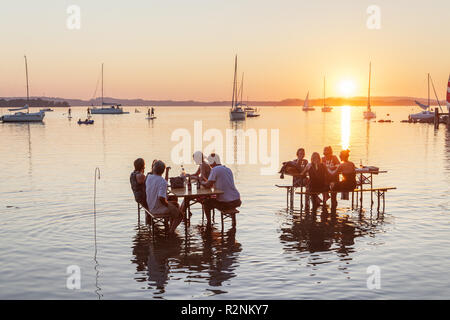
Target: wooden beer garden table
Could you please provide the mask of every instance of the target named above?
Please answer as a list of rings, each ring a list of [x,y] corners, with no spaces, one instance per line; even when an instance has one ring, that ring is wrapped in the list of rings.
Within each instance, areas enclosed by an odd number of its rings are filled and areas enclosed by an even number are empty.
[[[186,225],[189,221],[191,217],[187,215],[188,211],[190,214],[190,207],[195,204],[200,202],[198,198],[210,198],[224,193],[223,191],[216,188],[206,188],[202,185],[200,189],[194,190],[189,190],[186,188],[170,188],[169,194],[174,196],[178,198],[183,198],[185,203],[184,212],[185,219]]]

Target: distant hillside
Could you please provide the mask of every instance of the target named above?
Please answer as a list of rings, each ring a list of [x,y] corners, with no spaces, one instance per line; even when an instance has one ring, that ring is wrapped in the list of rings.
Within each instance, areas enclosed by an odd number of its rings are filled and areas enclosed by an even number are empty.
[[[65,101],[49,100],[44,100],[39,98],[31,99],[28,102],[25,98],[11,99],[4,98],[0,100],[0,107],[7,108],[15,108],[22,107],[28,104],[30,108],[50,108],[65,107],[65,108],[69,107],[69,103]]]
[[[108,97],[104,98],[104,103],[119,104],[126,106],[231,106],[231,101],[212,101],[206,102],[190,100],[177,101],[169,100],[155,100],[133,99],[120,99]],[[72,99],[68,99],[53,97],[34,97],[30,102],[30,107],[57,107],[80,106],[99,106],[101,102],[100,98],[90,100]],[[427,99],[423,98],[405,97],[380,97],[371,97],[371,105],[376,106],[408,106],[415,105],[415,100],[425,104],[427,103]],[[347,105],[354,106],[363,106],[367,105],[367,97],[338,98],[330,97],[326,99],[326,104],[332,106],[343,106]],[[249,101],[249,105],[254,106],[302,106],[305,100],[294,98],[292,99],[286,99],[279,101]],[[18,98],[6,98],[0,99],[0,107],[19,107],[24,105],[26,101],[23,97]],[[312,106],[323,106],[323,99],[310,99],[308,103]],[[431,100],[431,105],[438,105],[437,100]],[[441,105],[445,105],[445,101],[441,101]]]

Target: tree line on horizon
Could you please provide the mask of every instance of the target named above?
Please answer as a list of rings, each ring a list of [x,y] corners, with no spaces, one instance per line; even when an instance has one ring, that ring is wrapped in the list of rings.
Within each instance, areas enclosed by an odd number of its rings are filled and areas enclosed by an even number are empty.
[[[0,99],[0,107],[7,108],[18,108],[27,105],[31,108],[42,108],[65,107],[70,107],[69,103],[65,101],[57,101],[45,100],[38,98],[36,99],[32,99],[28,100],[24,99]]]

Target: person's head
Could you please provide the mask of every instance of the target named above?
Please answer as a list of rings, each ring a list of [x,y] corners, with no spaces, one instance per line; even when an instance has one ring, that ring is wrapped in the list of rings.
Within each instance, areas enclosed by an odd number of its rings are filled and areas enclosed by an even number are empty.
[[[214,167],[221,164],[221,163],[219,155],[215,153],[211,153],[208,157],[208,161],[211,167]]]
[[[328,146],[324,147],[323,153],[325,157],[331,157],[333,155],[333,151],[331,146]]]
[[[145,168],[145,163],[144,159],[140,158],[139,158],[134,161],[134,167],[136,171],[142,172]]]
[[[348,161],[349,157],[350,150],[346,149],[348,150],[342,150],[340,153],[340,157],[341,161],[345,161],[344,162]]]
[[[197,165],[201,165],[203,162],[204,156],[202,152],[200,151],[196,151],[195,153],[194,151],[193,157],[194,161]]]
[[[160,177],[163,173],[166,167],[164,162],[160,160],[157,160],[153,165],[153,174],[160,175]]]
[[[312,164],[316,164],[317,165],[321,163],[321,159],[319,153],[317,152],[313,152],[311,156],[311,162]]]
[[[300,148],[298,149],[296,154],[298,159],[303,159],[305,156],[305,152],[304,148]]]

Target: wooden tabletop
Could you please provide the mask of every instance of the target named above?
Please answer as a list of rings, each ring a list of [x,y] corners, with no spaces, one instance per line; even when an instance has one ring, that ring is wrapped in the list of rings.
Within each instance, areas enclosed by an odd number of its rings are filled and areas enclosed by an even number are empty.
[[[192,190],[188,191],[187,188],[178,188],[170,189],[170,193],[178,197],[190,197],[194,198],[198,196],[202,196],[215,195],[223,194],[224,192],[221,190],[214,188],[214,190],[207,188],[202,187],[202,188],[196,190]]]

